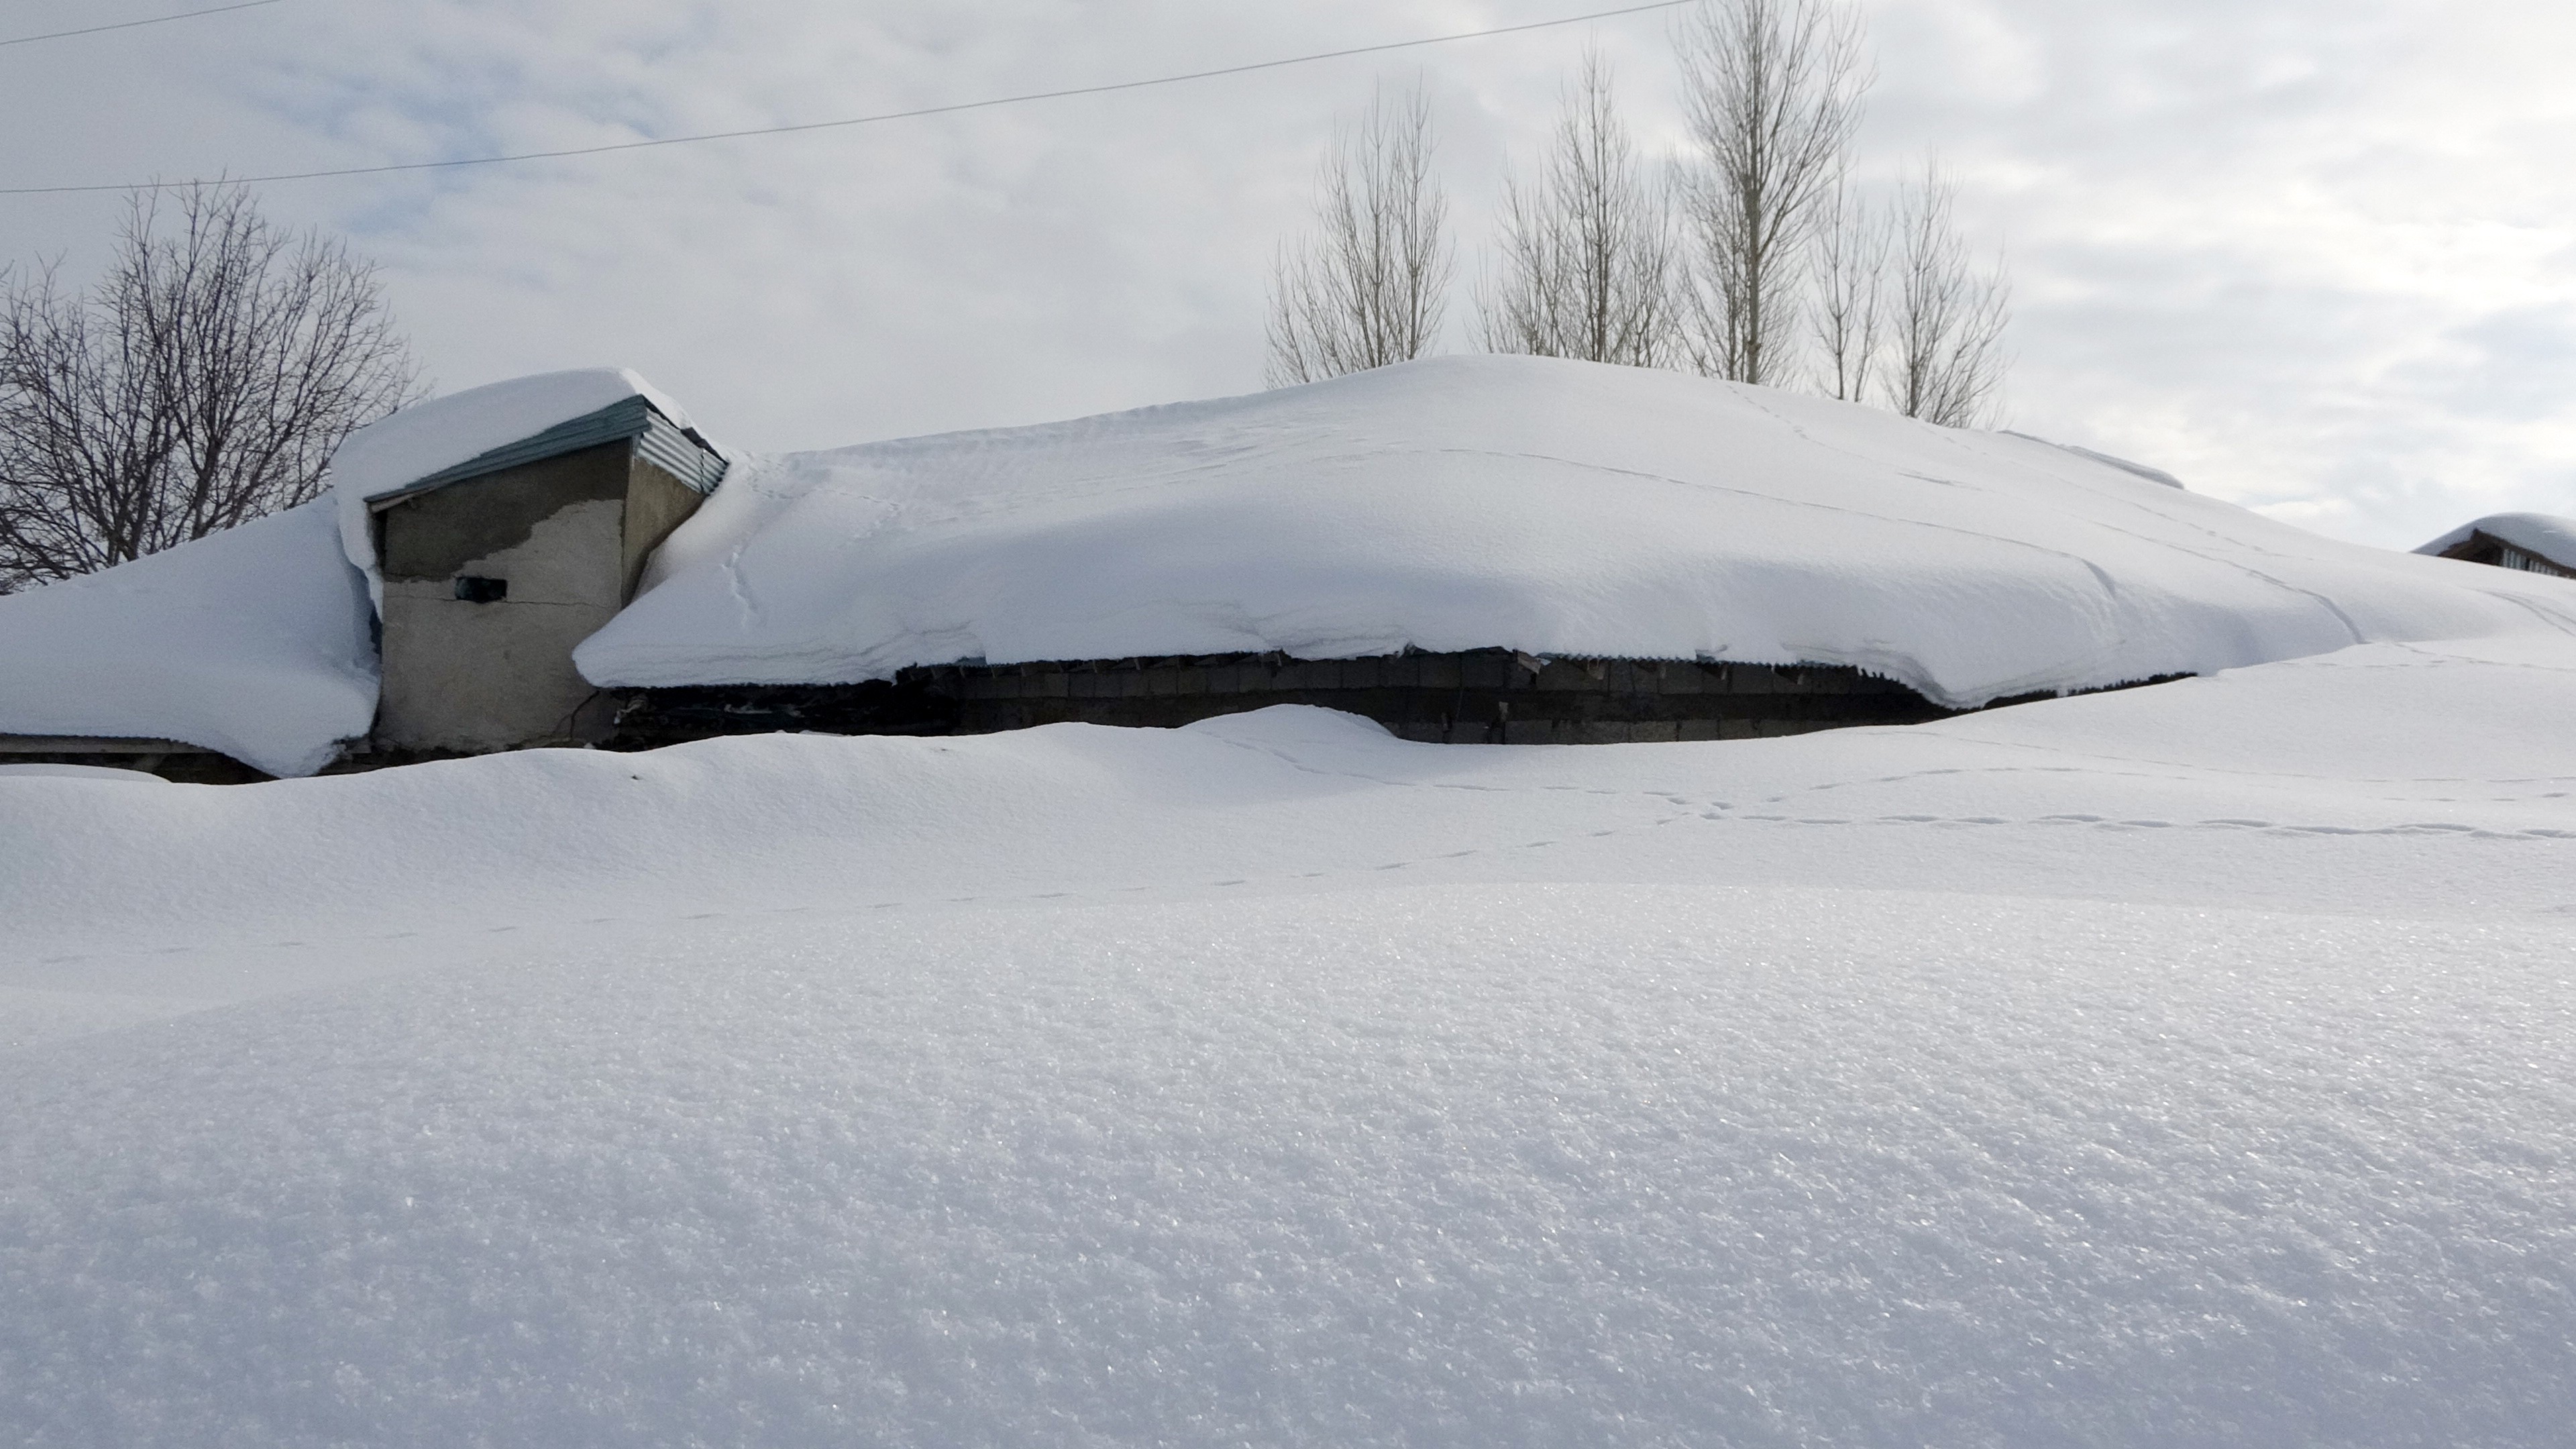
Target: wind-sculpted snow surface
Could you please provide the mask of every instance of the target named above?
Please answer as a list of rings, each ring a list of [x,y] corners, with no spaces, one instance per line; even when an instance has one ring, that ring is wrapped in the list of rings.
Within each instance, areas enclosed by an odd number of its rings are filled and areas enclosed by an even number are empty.
[[[2566,934],[2174,909],[1775,889],[1452,886],[1243,901],[688,928],[603,949],[564,935],[390,986],[307,995],[0,1063],[0,1420],[27,1444],[1462,1445],[2562,1445],[2576,1380],[2576,1109],[2565,1076],[2576,1025]]]
[[[377,667],[364,579],[339,553],[333,504],[324,499],[88,576],[0,598],[0,734],[168,739],[220,751],[274,774],[308,774],[336,757],[340,742],[368,731],[377,705]]]
[[[1507,646],[1544,654],[1847,664],[1886,674],[1951,707],[2320,654],[2364,642],[2480,637],[2576,621],[2576,592],[2540,579],[2478,578],[2413,557],[2335,543],[2177,488],[2138,469],[2023,437],[1935,428],[1866,408],[1661,372],[1528,358],[1472,357],[1418,362],[1300,388],[1031,428],[904,441],[747,463],[663,549],[644,595],[576,653],[583,673],[601,685],[840,682],[885,677],[908,665],[1281,650],[1305,658]]]
[[[1727,744],[1558,749],[1409,745],[1351,717],[1283,709],[1166,732],[1067,726],[970,740],[735,738],[637,756],[553,750],[230,790],[25,773],[0,784],[0,1441],[33,1445],[888,1444],[2563,1446],[2576,1373],[2576,649],[2537,636],[2461,646],[2392,645],[1916,727]]]

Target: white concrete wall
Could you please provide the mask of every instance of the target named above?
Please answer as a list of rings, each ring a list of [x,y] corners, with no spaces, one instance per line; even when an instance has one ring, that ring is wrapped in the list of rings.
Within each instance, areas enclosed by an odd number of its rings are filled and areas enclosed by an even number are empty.
[[[623,501],[597,500],[572,504],[536,525],[524,543],[458,567],[457,574],[506,579],[507,598],[481,605],[455,599],[453,580],[386,580],[384,598],[384,687],[375,737],[379,746],[396,749],[480,751],[583,738],[597,723],[574,718],[595,691],[571,665],[571,650],[619,610],[623,588]]]

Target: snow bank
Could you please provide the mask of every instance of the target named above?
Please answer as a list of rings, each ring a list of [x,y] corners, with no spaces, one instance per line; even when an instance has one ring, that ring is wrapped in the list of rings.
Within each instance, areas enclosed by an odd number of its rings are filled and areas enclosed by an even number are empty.
[[[308,774],[332,760],[341,741],[364,734],[372,724],[378,684],[366,583],[336,547],[335,505],[326,498],[108,570],[0,598],[0,733],[170,739],[222,752],[275,775]]]
[[[685,410],[638,375],[626,369],[584,369],[537,375],[486,385],[419,404],[356,431],[344,442],[331,461],[330,476],[340,507],[341,541],[350,562],[372,574],[376,566],[367,502],[418,480],[636,396],[642,396],[676,426],[694,427]]]
[[[2576,960],[2563,933],[1989,898],[1569,885],[1406,888],[1298,899],[685,926],[647,936],[486,943],[445,971],[212,1013],[0,1061],[0,1429],[22,1445],[1215,1446],[2026,1445],[2563,1448],[2576,1387],[2576,1094]]]
[[[2511,545],[2569,567],[2576,567],[2576,518],[2534,513],[2507,513],[2481,517],[2413,550],[2416,554],[2437,555],[2468,540],[2475,533],[2482,532]]]
[[[1938,429],[1870,409],[1659,372],[1523,358],[1465,357],[1424,361],[1301,388],[1016,430],[912,440],[758,461],[736,472],[661,551],[642,597],[579,649],[575,662],[600,685],[832,682],[884,677],[909,664],[1275,650],[1315,658],[1506,645],[1536,653],[1847,663],[1889,675],[1950,706],[2324,653],[2364,641],[2472,637],[2576,620],[2565,594],[2507,578],[2470,582],[2406,556],[2338,544],[2036,439]]]
[[[1284,708],[1168,731],[1065,726],[959,740],[758,736],[633,755],[555,749],[236,789],[0,777],[0,1443],[40,1445],[1686,1445],[2563,1446],[2576,1374],[2576,733],[2576,643],[2540,632],[2458,645],[2387,645],[1919,726],[1735,743],[1549,749],[1412,745],[1352,717]]]
[[[1066,726],[956,739],[787,735],[712,740],[644,754],[543,750],[247,789],[116,790],[72,780],[0,781],[0,839],[44,840],[46,849],[0,866],[1,953],[87,958],[47,985],[110,984],[105,956],[129,949],[157,974],[115,988],[146,995],[204,991],[206,972],[162,951],[239,949],[222,978],[311,958],[326,972],[387,958],[392,938],[616,918],[651,929],[710,913],[742,921],[773,911],[1121,901],[1154,894],[1366,887],[1398,880],[1837,885],[2483,918],[2576,904],[2576,649],[2536,638],[2501,647],[2366,646],[2304,661],[1907,727],[1720,744],[1559,748],[1409,745],[1368,721],[1316,709],[1270,709],[1169,731]]]

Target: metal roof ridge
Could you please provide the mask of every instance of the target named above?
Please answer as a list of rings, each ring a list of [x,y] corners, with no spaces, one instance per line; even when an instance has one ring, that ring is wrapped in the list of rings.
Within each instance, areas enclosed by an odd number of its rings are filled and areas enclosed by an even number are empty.
[[[376,512],[449,485],[615,442],[644,438],[647,457],[701,493],[710,491],[729,469],[727,461],[697,430],[674,423],[648,396],[638,393],[427,475],[368,499],[369,510]],[[692,449],[704,460],[693,462],[685,456]],[[686,439],[686,448],[676,445],[676,439]]]

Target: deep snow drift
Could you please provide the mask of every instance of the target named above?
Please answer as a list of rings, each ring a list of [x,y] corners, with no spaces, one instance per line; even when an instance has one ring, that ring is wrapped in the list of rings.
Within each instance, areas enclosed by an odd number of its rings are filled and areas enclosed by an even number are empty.
[[[1262,394],[1006,431],[917,439],[749,462],[663,548],[640,599],[580,648],[575,661],[599,685],[851,682],[965,657],[1001,662],[1278,650],[1306,658],[1505,646],[1546,654],[1849,664],[1897,679],[1950,707],[2324,653],[2356,643],[2486,636],[2526,628],[2534,610],[2576,618],[2576,598],[2511,577],[2480,578],[2410,556],[2332,542],[2175,487],[2141,470],[2027,438],[1935,428],[1868,408],[1657,371],[1518,357],[1450,357]]]
[[[0,1098],[0,1437],[32,1444],[1585,1444],[2563,1445],[2576,1382],[2576,647],[2539,633],[2466,645],[2392,645],[1922,726],[1731,744],[1544,749],[1407,745],[1349,717],[1284,709],[1169,732],[1067,727],[960,740],[755,737],[632,756],[543,752],[232,790],[0,775]]]
[[[275,775],[309,774],[336,757],[339,742],[369,730],[377,699],[376,659],[365,580],[339,552],[333,504],[327,498],[98,573],[0,598],[0,734],[170,739],[224,752]]]

